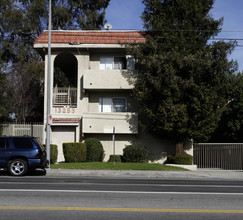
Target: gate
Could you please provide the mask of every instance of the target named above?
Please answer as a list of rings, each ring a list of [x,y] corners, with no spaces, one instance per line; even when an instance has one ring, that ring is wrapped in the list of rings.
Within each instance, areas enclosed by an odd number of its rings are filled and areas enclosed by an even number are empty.
[[[27,135],[29,136],[38,137],[41,143],[44,143],[42,139],[43,139],[43,135],[44,129],[43,123],[16,123],[18,124],[13,123],[9,123],[7,124],[3,124],[2,126],[3,130],[2,131],[2,135],[19,136]]]
[[[193,156],[194,164],[199,168],[217,169],[232,170],[243,170],[243,143],[196,143],[198,144],[193,144]]]

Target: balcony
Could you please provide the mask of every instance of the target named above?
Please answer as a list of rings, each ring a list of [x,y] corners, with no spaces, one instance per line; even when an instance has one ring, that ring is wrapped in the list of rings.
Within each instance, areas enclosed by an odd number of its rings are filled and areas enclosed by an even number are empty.
[[[115,133],[120,134],[137,134],[138,132],[138,117],[136,113],[126,112],[124,113],[84,113],[83,116],[82,121],[82,125],[83,133],[93,133],[108,134],[112,134],[113,132],[113,127],[115,127]]]
[[[136,71],[128,70],[84,70],[83,81],[83,88],[88,90],[95,89],[93,90],[102,89],[132,89],[133,87],[134,79],[133,75]]]
[[[69,106],[76,107],[77,105],[77,88],[69,87],[59,87],[55,86],[57,87],[53,88],[53,106]]]

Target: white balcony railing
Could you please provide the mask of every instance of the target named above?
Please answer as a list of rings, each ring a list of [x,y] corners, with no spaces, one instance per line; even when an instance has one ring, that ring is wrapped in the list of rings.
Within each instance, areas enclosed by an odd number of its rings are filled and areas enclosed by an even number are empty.
[[[69,87],[58,87],[56,86],[53,90],[53,106],[62,106],[66,105],[71,106],[77,106],[77,88]]]

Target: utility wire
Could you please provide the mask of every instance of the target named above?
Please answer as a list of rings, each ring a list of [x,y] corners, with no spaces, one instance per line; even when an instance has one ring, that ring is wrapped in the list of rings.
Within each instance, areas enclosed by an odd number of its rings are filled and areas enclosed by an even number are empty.
[[[92,32],[84,31],[68,30],[58,31],[54,31],[56,30],[52,31],[52,35],[57,36],[63,35],[66,37],[72,37],[72,36],[77,38],[88,37],[102,38],[106,37],[113,38],[117,38],[118,36],[115,34],[119,31],[112,31],[112,30],[105,32],[107,31],[101,31],[103,32],[97,31],[90,31]],[[223,38],[217,37],[212,37],[207,41],[242,41],[243,39],[243,38],[231,38],[221,37]],[[154,31],[158,31],[171,32],[169,31],[176,32],[211,32],[216,30],[156,30]],[[11,42],[14,42],[14,39],[10,39],[11,37],[9,36],[6,36],[2,37],[2,41],[3,40]],[[243,31],[236,31],[222,30],[219,32],[242,32],[243,34]],[[120,39],[126,38],[129,36],[123,35],[119,35],[119,40]],[[142,37],[132,35],[132,38],[135,39],[139,39]],[[158,37],[160,39],[168,39],[170,38]],[[234,45],[237,47],[243,47],[243,45]],[[147,32],[143,30],[142,30],[137,31],[138,32]],[[185,38],[188,39],[194,39],[192,38]],[[108,36],[107,33],[110,33]],[[127,30],[128,32],[130,31],[128,30]],[[135,31],[136,33],[136,30],[134,30]]]

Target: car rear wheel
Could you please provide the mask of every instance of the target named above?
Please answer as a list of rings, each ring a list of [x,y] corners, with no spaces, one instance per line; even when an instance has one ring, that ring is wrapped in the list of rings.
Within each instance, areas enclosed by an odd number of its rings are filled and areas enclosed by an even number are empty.
[[[28,170],[27,162],[25,160],[19,159],[16,159],[9,161],[8,166],[8,170],[11,175],[16,176],[21,176],[25,175]]]

